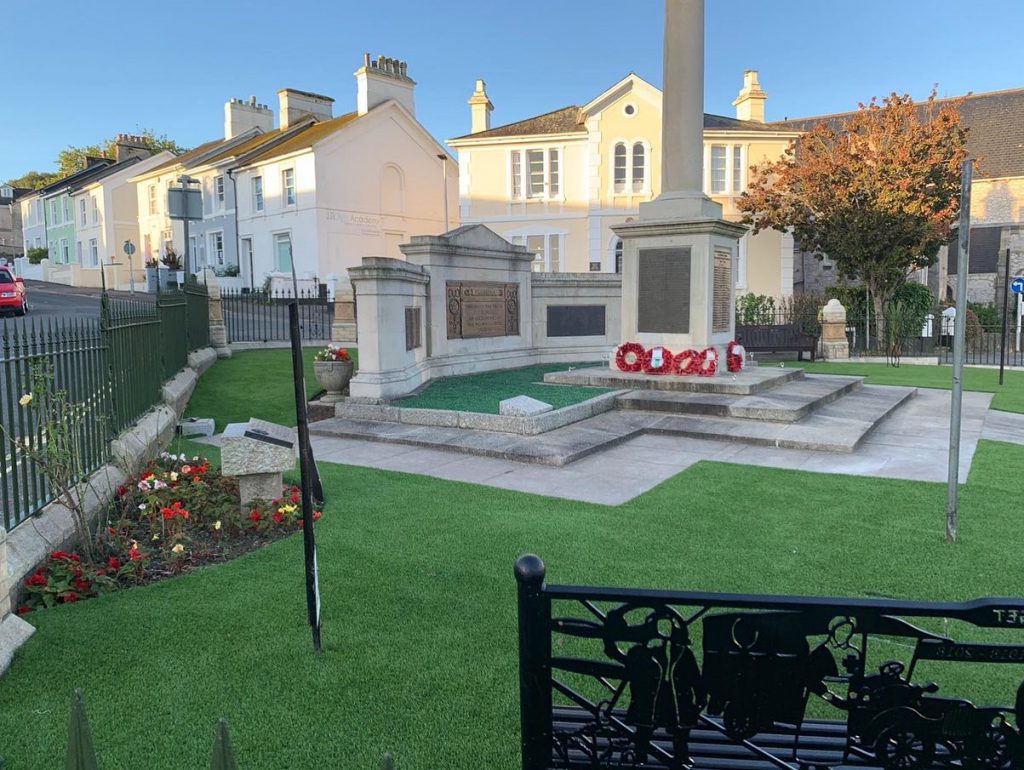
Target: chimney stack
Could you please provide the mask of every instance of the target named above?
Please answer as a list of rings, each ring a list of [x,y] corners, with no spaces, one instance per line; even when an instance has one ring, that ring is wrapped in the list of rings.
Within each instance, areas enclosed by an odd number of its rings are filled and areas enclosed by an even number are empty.
[[[119,162],[135,157],[142,158],[148,158],[152,153],[148,140],[144,136],[124,134],[118,134],[115,141],[115,160]]]
[[[333,116],[333,98],[322,95],[288,88],[278,92],[279,100],[280,124],[281,129],[286,129],[307,116],[312,116],[318,121],[330,120]]]
[[[265,104],[258,104],[255,96],[250,96],[248,101],[234,98],[224,104],[224,139],[230,139],[253,128],[259,128],[261,132],[268,132],[274,130],[274,118],[273,111]]]
[[[491,113],[494,107],[486,92],[486,82],[479,78],[476,82],[475,90],[468,102],[471,108],[471,133],[474,134],[491,129]]]
[[[415,116],[414,90],[416,83],[408,75],[408,62],[381,56],[373,60],[367,52],[364,56],[364,66],[355,73],[357,84],[357,107],[359,115],[363,115],[375,107],[390,100],[396,101]]]
[[[737,98],[733,103],[736,108],[736,115],[739,120],[751,121],[765,123],[765,103],[767,99],[767,94],[761,88],[759,81],[759,73],[755,70],[746,70],[744,74],[744,84]]]

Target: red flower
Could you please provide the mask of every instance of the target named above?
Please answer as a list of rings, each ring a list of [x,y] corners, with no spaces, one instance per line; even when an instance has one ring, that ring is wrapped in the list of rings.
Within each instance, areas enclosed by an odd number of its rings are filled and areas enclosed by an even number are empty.
[[[143,474],[142,474],[140,478],[141,480],[146,481],[155,478],[155,474],[152,472],[147,472]]]
[[[118,558],[111,556],[108,560],[107,567],[111,570],[116,571],[120,569],[122,565]]]
[[[88,591],[91,584],[86,580],[80,578],[76,578],[72,583],[73,586],[80,591]]]
[[[202,477],[197,475],[193,477],[193,482],[196,483],[201,483],[202,481]]]
[[[316,521],[320,519],[322,515],[322,512],[318,511],[314,511],[313,516],[313,520]]]
[[[299,528],[303,528],[304,526],[304,519],[300,517],[300,518],[297,519],[297,527]]]
[[[162,513],[164,519],[169,520],[177,516],[186,520],[190,518],[189,511],[182,508],[182,504],[180,501],[174,503],[172,506],[163,508]]]
[[[31,612],[31,608],[27,605],[22,605],[17,608],[16,614],[20,616],[26,615]]]
[[[73,592],[70,592],[62,597],[63,603],[73,603],[78,601],[81,597],[77,593]]]
[[[295,504],[299,503],[301,497],[297,494],[293,494],[290,498],[291,502]]]
[[[72,555],[66,552],[57,550],[51,553],[50,558],[54,560],[72,560]]]
[[[46,586],[48,582],[46,574],[41,569],[31,576],[25,583],[29,586]]]
[[[143,556],[137,548],[134,548],[129,551],[129,557],[131,561],[135,561],[143,558]]]
[[[293,486],[290,491],[294,496],[294,494],[298,494],[300,491],[299,487],[295,486]]]
[[[255,523],[259,522],[261,520],[261,516],[258,510],[253,510],[249,518]]]
[[[120,499],[127,495],[128,491],[126,487],[120,485],[117,490],[117,494]]]
[[[274,522],[280,524],[283,520],[283,516],[280,512],[276,512],[272,517]]]
[[[276,507],[277,506],[279,505],[280,501],[279,499],[276,499],[272,501],[272,505]]]

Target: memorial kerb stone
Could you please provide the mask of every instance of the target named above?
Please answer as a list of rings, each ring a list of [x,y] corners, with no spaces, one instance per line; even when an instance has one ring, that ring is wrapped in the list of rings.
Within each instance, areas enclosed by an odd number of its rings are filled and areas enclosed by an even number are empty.
[[[522,395],[501,401],[499,405],[499,415],[504,416],[530,417],[549,412],[553,410],[552,405],[546,403],[528,396]]]
[[[247,423],[237,423],[228,425],[223,434],[225,439],[221,452],[222,473],[238,480],[242,508],[256,500],[272,500],[280,497],[283,485],[283,473],[294,470],[297,454],[297,443],[294,429],[253,418]]]

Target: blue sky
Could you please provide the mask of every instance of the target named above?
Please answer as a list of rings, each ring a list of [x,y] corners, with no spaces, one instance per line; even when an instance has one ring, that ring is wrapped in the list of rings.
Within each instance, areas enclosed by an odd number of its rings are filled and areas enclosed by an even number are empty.
[[[6,3],[0,47],[8,66],[0,106],[0,179],[51,168],[59,149],[149,127],[191,146],[222,135],[224,101],[253,94],[276,109],[278,89],[290,86],[335,97],[335,115],[355,108],[354,73],[365,51],[409,60],[420,120],[441,140],[469,132],[469,109],[466,104],[476,78],[486,79],[497,125],[591,99],[632,71],[660,86],[662,0],[519,0],[507,3],[478,0],[299,0],[270,4],[224,0],[92,4],[73,1]],[[1024,2],[1016,0],[868,0],[707,0],[706,110],[731,116],[743,69],[760,69],[769,120],[844,111],[861,101],[896,90],[924,98],[936,82],[943,96],[1024,86],[1019,34],[1024,25]]]

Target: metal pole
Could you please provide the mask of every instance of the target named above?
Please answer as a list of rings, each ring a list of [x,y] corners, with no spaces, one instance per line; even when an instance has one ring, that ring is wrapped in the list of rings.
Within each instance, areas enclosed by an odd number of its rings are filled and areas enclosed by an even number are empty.
[[[1004,376],[1008,330],[1008,320],[1007,316],[1010,288],[1009,271],[1010,273],[1010,249],[1006,248],[1006,264],[1004,280],[1004,298],[1002,314],[1001,346],[1000,355],[1000,365],[999,384],[1004,385]]]
[[[967,311],[967,288],[969,272],[970,228],[970,214],[973,162],[969,159],[963,162],[960,208],[957,299],[954,332],[953,371],[950,428],[946,530],[946,540],[951,543],[957,539],[959,464],[961,429],[961,416]]]
[[[1015,348],[1016,352],[1021,353],[1022,316],[1024,315],[1024,294],[1017,294],[1017,311]]]
[[[445,232],[450,231],[449,218],[448,189],[448,172],[447,155],[443,154],[438,154],[438,158],[441,160],[443,169],[443,190],[444,212]]]
[[[297,298],[289,303],[289,321],[296,410],[297,414],[300,469],[300,488],[302,512],[306,592],[308,621],[311,626],[314,652],[321,653],[321,621],[318,571],[313,514],[311,469],[313,462],[309,441],[307,412]]]

